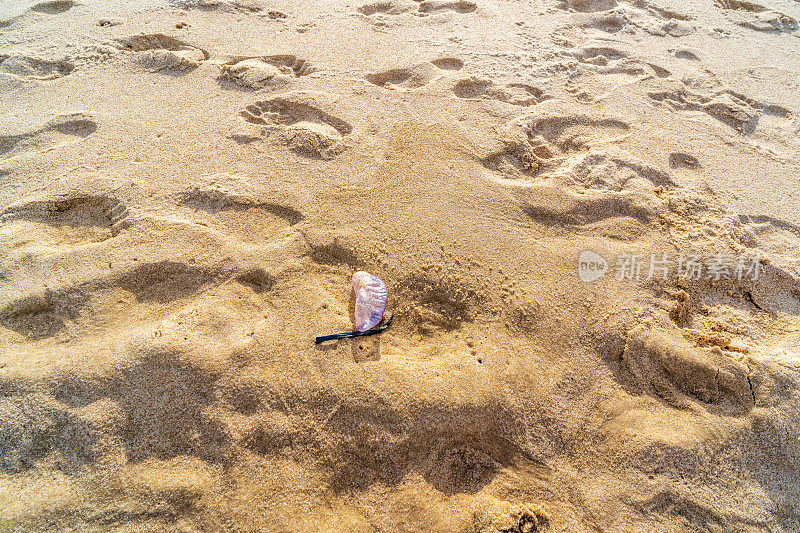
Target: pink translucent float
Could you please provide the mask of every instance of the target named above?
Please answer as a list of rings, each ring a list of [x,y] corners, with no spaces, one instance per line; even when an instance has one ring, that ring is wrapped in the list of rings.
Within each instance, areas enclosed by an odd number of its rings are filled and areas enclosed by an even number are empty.
[[[352,275],[352,284],[355,294],[355,313],[356,330],[354,331],[316,337],[315,344],[327,341],[352,337],[372,335],[385,331],[392,322],[393,317],[383,321],[388,299],[388,291],[382,280],[378,277],[363,271],[358,271]]]
[[[355,293],[355,314],[356,330],[360,332],[366,331],[374,327],[380,323],[385,312],[388,298],[388,292],[385,285],[382,280],[378,277],[363,271],[357,271],[352,277],[352,283]]]

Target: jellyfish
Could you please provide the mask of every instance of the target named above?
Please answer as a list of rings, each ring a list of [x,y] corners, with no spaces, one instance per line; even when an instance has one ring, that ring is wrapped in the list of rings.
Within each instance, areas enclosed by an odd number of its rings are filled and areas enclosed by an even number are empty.
[[[368,330],[379,324],[383,318],[388,298],[388,292],[385,285],[381,279],[376,276],[363,271],[358,271],[352,277],[352,283],[355,294],[355,313],[356,331],[363,332]]]
[[[388,291],[383,281],[378,277],[364,271],[358,271],[352,275],[352,284],[355,294],[355,314],[356,330],[348,332],[316,337],[315,344],[331,340],[360,336],[372,335],[385,331],[392,322],[393,316],[389,316],[389,320],[383,321],[388,299]]]

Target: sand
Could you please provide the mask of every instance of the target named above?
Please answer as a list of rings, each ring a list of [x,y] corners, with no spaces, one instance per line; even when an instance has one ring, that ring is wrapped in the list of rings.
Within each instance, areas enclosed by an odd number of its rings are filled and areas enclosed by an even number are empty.
[[[0,7],[0,531],[159,531],[791,532],[800,530],[800,7],[796,1],[676,0],[405,0],[292,2],[288,0],[18,0]],[[350,277],[361,269],[385,280],[394,324],[380,336],[314,345],[315,336],[353,329]],[[677,271],[677,260],[705,269]]]

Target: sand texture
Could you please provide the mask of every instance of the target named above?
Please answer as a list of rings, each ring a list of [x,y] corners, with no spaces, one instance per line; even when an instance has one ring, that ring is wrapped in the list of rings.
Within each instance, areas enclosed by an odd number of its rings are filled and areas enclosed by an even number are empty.
[[[16,0],[0,3],[0,531],[7,532],[428,532],[799,532],[800,522],[800,4],[797,0],[401,0]],[[385,280],[394,323],[383,335],[314,346],[314,337],[353,329],[351,275],[362,269]],[[752,256],[759,275],[705,275],[626,276],[618,257]],[[579,257],[586,250],[609,261],[606,276],[587,283],[579,274]]]

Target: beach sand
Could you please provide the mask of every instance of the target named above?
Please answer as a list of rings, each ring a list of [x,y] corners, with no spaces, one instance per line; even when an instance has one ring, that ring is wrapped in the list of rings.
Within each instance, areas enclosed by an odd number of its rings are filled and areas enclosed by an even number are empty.
[[[155,531],[795,532],[800,530],[800,7],[797,1],[676,0],[405,0],[292,2],[288,0],[23,0],[0,4],[0,531]],[[353,329],[351,275],[362,269],[386,282],[394,324],[381,336],[314,345],[314,337]]]

